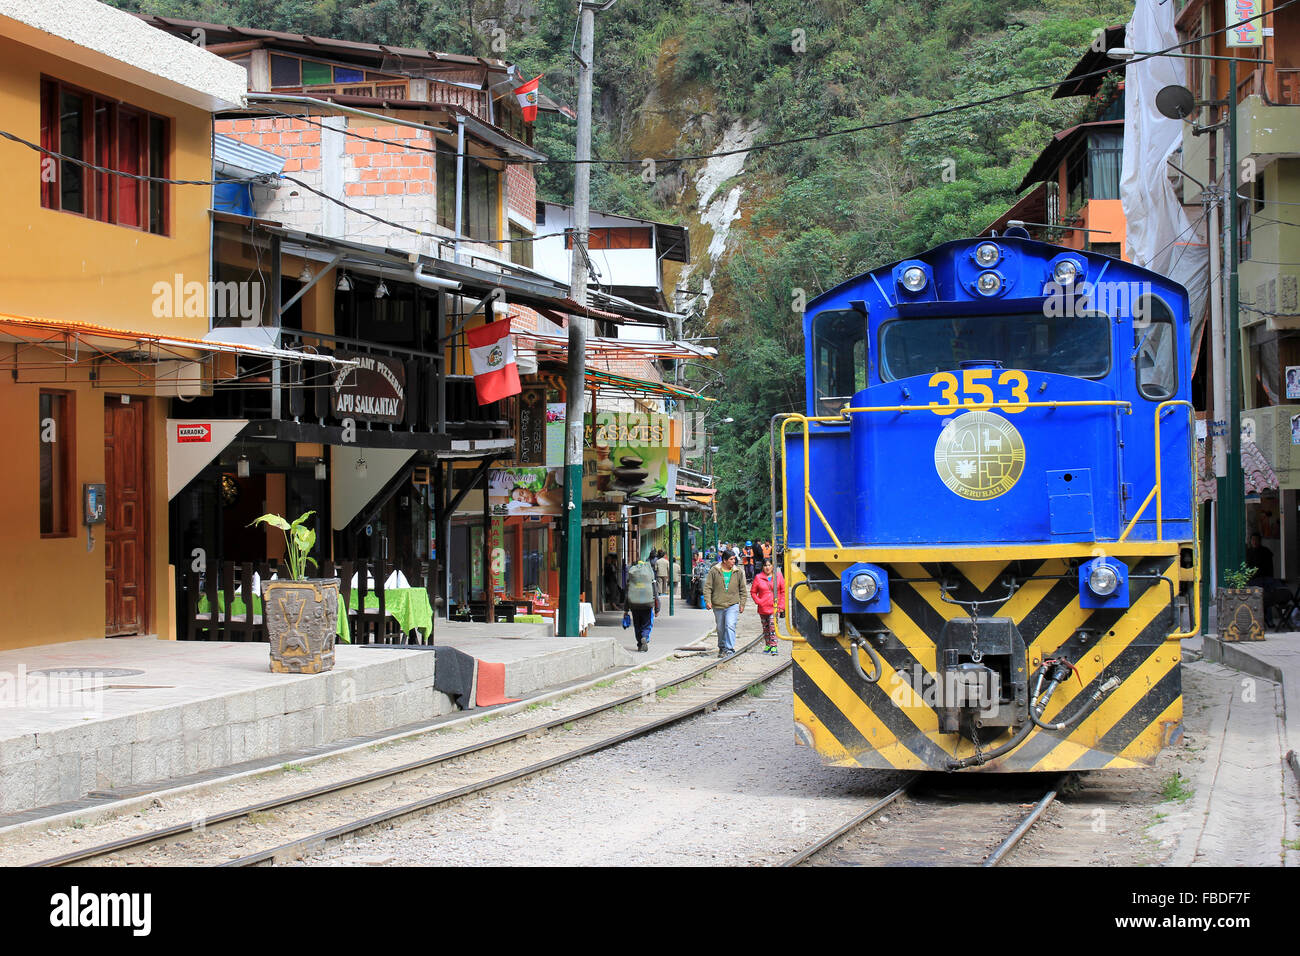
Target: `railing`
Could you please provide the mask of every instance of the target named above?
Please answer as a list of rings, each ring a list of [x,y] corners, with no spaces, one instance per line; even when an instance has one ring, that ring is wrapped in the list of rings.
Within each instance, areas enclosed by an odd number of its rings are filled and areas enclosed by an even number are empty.
[[[380,98],[405,100],[410,98],[408,81],[388,79],[377,81],[305,86],[298,89],[305,95],[313,95],[318,96],[323,94],[352,95]],[[290,90],[280,90],[277,92],[293,92]]]

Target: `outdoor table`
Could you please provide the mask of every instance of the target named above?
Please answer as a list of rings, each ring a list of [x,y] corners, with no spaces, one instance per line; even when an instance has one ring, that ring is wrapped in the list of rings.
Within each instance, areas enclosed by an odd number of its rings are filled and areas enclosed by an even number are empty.
[[[433,622],[433,614],[427,591],[422,588],[384,588],[385,613],[395,619],[405,635],[418,628],[426,639],[432,630]],[[366,595],[365,608],[378,610],[379,603],[377,594],[371,592]],[[352,610],[358,610],[359,591],[353,590],[350,596],[349,603]]]
[[[336,631],[337,638],[344,643],[350,643],[350,630],[341,592],[338,597],[338,609]],[[247,618],[247,608],[241,596],[235,594],[229,619]],[[204,614],[212,612],[206,594],[200,597],[197,606],[197,613]],[[262,597],[255,594],[252,598],[254,615],[261,616],[264,620]],[[217,597],[219,610],[225,612],[225,595],[219,591]]]

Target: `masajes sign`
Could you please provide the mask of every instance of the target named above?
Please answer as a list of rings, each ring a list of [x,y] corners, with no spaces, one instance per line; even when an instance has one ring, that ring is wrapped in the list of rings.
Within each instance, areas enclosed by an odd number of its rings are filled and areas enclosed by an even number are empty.
[[[357,420],[396,424],[403,420],[405,408],[405,370],[401,362],[389,357],[367,354],[340,352],[335,357],[357,363],[355,367],[339,371],[333,381],[331,396],[331,411],[337,419],[353,418]]]

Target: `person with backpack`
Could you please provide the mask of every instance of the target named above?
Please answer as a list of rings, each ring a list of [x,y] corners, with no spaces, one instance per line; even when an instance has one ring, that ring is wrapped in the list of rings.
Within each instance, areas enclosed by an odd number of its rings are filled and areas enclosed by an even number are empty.
[[[628,570],[624,610],[626,615],[630,614],[632,624],[637,640],[637,650],[643,652],[648,651],[654,616],[659,610],[659,599],[657,595],[654,570],[647,561],[641,561]]]
[[[706,606],[714,612],[717,629],[719,658],[735,653],[735,630],[739,615],[744,610],[747,590],[741,570],[737,568],[737,555],[733,552],[723,552],[722,561],[711,568],[705,590]]]

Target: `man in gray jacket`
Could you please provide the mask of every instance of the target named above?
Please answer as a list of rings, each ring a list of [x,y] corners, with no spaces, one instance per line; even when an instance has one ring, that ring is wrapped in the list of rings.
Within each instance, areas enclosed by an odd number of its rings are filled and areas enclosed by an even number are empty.
[[[706,606],[714,612],[717,629],[719,658],[735,653],[735,632],[738,616],[745,608],[747,588],[743,573],[737,568],[736,553],[726,550],[720,563],[711,568],[705,589]]]

